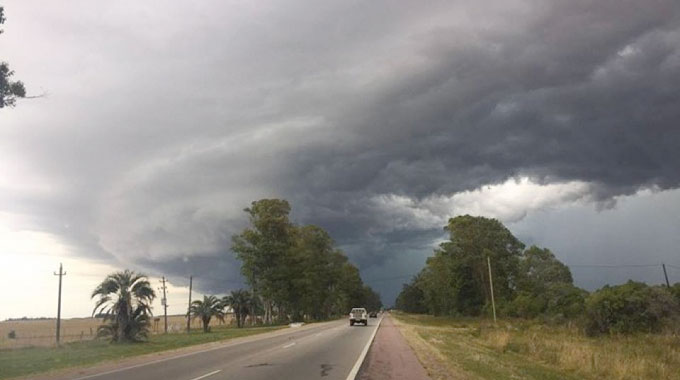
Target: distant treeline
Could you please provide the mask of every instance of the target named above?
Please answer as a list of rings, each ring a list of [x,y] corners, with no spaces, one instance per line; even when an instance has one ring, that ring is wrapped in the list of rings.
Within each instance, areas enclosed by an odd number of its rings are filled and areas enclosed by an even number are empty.
[[[362,281],[357,267],[351,263],[343,252],[337,248],[328,233],[320,227],[312,225],[297,225],[288,220],[291,208],[287,200],[273,199],[264,199],[254,202],[244,210],[249,216],[250,226],[233,237],[232,249],[242,264],[241,271],[251,288],[253,294],[260,299],[263,306],[263,320],[270,324],[274,319],[299,321],[305,319],[324,319],[348,313],[352,307],[365,307],[370,310],[377,310],[382,307],[380,296]]]
[[[41,317],[29,317],[23,316],[25,317],[17,318],[9,318],[5,319],[6,322],[17,321],[27,321],[44,320],[48,320],[53,319],[55,318]]]
[[[532,246],[527,249],[503,224],[494,219],[466,215],[450,219],[445,229],[450,233],[450,240],[441,244],[432,257],[428,258],[425,267],[409,283],[405,284],[396,301],[396,308],[409,312],[442,315],[479,316],[491,314],[491,291],[487,258],[490,259],[494,295],[498,314],[507,317],[540,318],[554,322],[575,320],[582,323],[585,332],[590,335],[615,332],[656,332],[675,326],[680,318],[680,282],[671,287],[653,286],[631,281],[620,286],[606,286],[591,294],[573,285],[573,279],[569,268],[557,259],[549,249]]]

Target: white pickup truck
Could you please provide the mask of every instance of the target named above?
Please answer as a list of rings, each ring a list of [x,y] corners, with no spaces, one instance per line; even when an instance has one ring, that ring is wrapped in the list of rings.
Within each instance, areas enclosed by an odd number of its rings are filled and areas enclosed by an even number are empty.
[[[365,308],[353,308],[350,313],[349,315],[350,321],[350,326],[352,326],[356,323],[361,323],[365,325],[369,324],[368,323],[368,316],[367,312]]]

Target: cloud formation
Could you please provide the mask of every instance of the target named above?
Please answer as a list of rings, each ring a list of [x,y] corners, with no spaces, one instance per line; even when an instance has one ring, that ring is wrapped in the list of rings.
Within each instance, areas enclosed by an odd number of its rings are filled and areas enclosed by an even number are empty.
[[[363,269],[386,265],[409,252],[426,252],[441,235],[441,226],[451,214],[467,212],[495,216],[509,222],[520,220],[529,210],[584,201],[611,208],[617,196],[635,194],[642,188],[675,189],[680,183],[680,127],[680,8],[675,0],[629,1],[512,1],[434,2],[426,6],[388,1],[352,2],[348,1],[169,4],[162,2],[118,2],[104,5],[73,1],[56,4],[23,0],[6,4],[7,22],[0,47],[27,86],[45,88],[50,97],[22,103],[0,115],[0,212],[16,217],[15,228],[44,231],[61,238],[76,254],[183,276],[191,270],[206,273],[199,284],[208,292],[226,289],[218,273],[236,276],[236,264],[229,252],[230,236],[245,226],[243,207],[260,197],[284,197],[292,202],[296,221],[324,226]]]

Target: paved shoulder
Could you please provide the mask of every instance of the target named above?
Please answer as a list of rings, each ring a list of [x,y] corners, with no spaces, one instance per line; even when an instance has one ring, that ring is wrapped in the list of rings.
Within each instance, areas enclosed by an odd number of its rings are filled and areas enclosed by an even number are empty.
[[[385,316],[380,326],[366,358],[357,378],[361,380],[395,380],[399,379],[416,380],[430,379],[426,371],[420,363],[412,350],[393,322],[390,316]]]

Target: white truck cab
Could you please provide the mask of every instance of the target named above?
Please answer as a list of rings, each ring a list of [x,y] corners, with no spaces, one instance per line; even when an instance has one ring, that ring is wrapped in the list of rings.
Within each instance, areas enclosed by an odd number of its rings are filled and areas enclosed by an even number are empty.
[[[352,326],[356,323],[361,323],[365,325],[367,325],[368,321],[368,316],[367,312],[365,308],[353,308],[350,313],[349,315],[350,321],[350,326]]]

